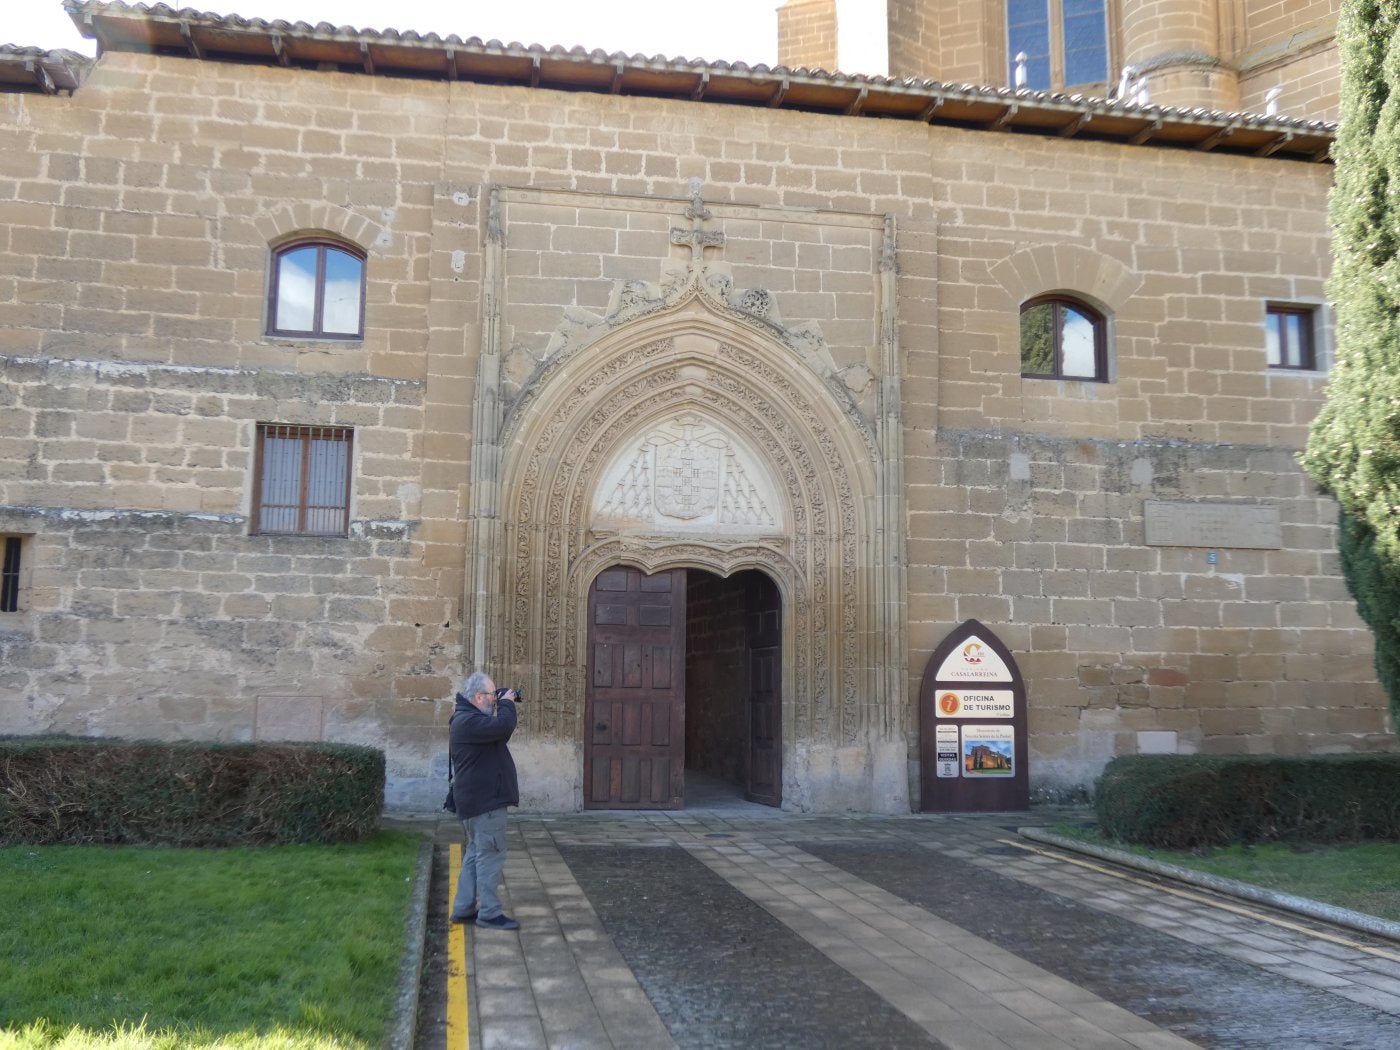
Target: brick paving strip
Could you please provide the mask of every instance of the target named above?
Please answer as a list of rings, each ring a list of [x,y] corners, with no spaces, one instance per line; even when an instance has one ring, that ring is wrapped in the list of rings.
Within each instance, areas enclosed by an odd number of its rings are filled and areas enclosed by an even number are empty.
[[[505,910],[523,923],[520,933],[471,929],[474,1018],[470,1047],[521,1049],[558,1047],[585,1050],[596,1048],[641,1048],[667,1050],[675,1045],[637,979],[607,934],[541,821],[513,820],[502,892]]]

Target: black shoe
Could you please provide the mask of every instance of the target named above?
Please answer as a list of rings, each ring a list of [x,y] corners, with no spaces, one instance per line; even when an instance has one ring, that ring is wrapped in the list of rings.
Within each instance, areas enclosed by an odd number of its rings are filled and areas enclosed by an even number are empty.
[[[454,924],[463,923],[471,923],[475,921],[478,914],[478,910],[473,910],[462,916],[454,916],[450,917],[450,922]]]
[[[520,928],[519,922],[503,913],[491,918],[476,918],[475,925],[481,928],[508,930],[515,930]]]

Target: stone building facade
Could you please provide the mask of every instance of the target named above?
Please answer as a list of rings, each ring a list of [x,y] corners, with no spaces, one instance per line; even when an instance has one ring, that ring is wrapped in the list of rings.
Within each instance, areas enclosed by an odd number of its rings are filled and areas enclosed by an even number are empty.
[[[70,3],[73,18],[101,43],[99,59],[3,47],[0,173],[0,529],[7,559],[0,627],[0,732],[364,742],[386,750],[391,808],[431,807],[440,800],[451,689],[475,665],[526,692],[516,746],[526,807],[684,805],[682,769],[705,771],[791,810],[902,812],[919,806],[919,686],[932,650],[961,622],[978,619],[1014,653],[1026,683],[1031,782],[1038,798],[1083,792],[1110,756],[1138,751],[1365,751],[1394,745],[1369,643],[1338,572],[1333,510],[1294,462],[1323,391],[1328,355],[1326,200],[1336,95],[1333,4],[1126,0],[1105,7],[1104,52],[1114,71],[1095,95],[1007,86],[1005,5],[888,0],[891,77],[826,73],[801,60],[802,24],[840,40],[836,4],[791,0],[780,13],[787,66],[769,69],[278,23],[119,3]],[[621,690],[639,677],[682,698],[664,710],[630,704]],[[1189,48],[1170,48],[1174,10],[1215,18]],[[1124,60],[1152,67],[1145,95],[1113,96]],[[1282,109],[1265,115],[1262,85],[1287,73]],[[665,738],[671,758],[636,757]]]
[[[1016,54],[1027,53],[1027,87],[1107,97],[1142,92],[1159,105],[1227,112],[1265,112],[1274,104],[1279,112],[1335,119],[1338,81],[1335,31],[1339,0],[1087,0],[1073,5],[1062,0],[965,0],[935,4],[924,0],[790,0],[779,9],[779,62],[789,67],[842,68],[843,40],[855,34],[849,22],[871,10],[884,9],[889,74],[902,77],[934,77],[946,83],[1015,84]]]

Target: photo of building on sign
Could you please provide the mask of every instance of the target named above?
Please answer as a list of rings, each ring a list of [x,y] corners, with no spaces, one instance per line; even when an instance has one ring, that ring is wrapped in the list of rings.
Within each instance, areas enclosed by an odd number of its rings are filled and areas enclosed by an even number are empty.
[[[962,734],[964,776],[1009,776],[1014,773],[1013,752],[1014,734],[1011,726],[965,726]]]

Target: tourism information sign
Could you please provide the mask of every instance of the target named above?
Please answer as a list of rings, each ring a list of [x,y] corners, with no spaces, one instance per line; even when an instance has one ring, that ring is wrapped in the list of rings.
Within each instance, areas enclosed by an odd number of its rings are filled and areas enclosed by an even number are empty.
[[[1025,687],[1013,656],[990,630],[975,620],[969,620],[953,631],[930,657],[920,687],[921,811],[978,812],[1029,809]]]

